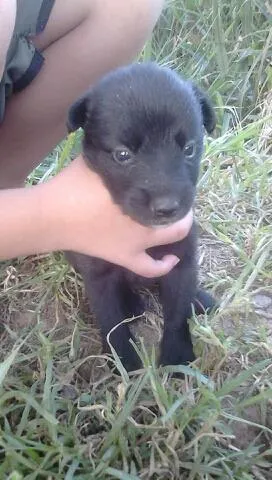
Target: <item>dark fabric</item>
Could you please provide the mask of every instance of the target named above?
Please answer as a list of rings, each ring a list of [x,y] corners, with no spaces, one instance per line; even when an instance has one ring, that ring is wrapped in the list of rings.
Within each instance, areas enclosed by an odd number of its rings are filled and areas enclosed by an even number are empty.
[[[21,91],[29,85],[38,74],[43,66],[44,60],[42,53],[37,50],[31,40],[31,37],[35,36],[42,32],[46,26],[55,0],[17,0],[17,10],[16,21],[12,39],[8,50],[5,68],[0,84],[0,124],[3,120],[7,101],[13,93]]]

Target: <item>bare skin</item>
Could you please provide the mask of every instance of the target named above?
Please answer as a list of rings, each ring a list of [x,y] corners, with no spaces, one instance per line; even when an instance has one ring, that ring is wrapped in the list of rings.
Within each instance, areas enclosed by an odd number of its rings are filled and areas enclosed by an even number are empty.
[[[27,176],[60,141],[66,134],[65,122],[70,104],[104,73],[122,64],[131,62],[143,46],[146,39],[151,32],[161,10],[162,0],[75,0],[56,0],[46,28],[34,41],[37,47],[42,50],[46,61],[40,73],[27,88],[11,99],[6,112],[5,119],[0,128],[0,188],[5,188],[21,186]]]
[[[192,213],[188,214],[183,220],[167,228],[158,229],[143,227],[121,213],[118,207],[114,205],[107,190],[103,185],[99,177],[87,167],[81,155],[57,176],[48,182],[31,188],[23,188],[0,191],[0,202],[2,207],[1,222],[0,251],[0,260],[15,256],[59,250],[73,250],[101,258],[128,268],[136,273],[147,277],[160,276],[169,272],[179,260],[174,255],[170,255],[157,262],[144,252],[149,247],[177,241],[187,235],[190,229],[192,221]],[[86,218],[86,204],[88,212]]]
[[[178,261],[177,257],[169,256],[159,261],[152,260],[144,251],[149,247],[181,240],[188,234],[192,221],[191,213],[182,221],[170,227],[158,230],[140,226],[122,213],[112,201],[108,192],[97,176],[86,167],[81,156],[52,180],[45,184],[25,189],[21,187],[26,177],[43,159],[66,134],[65,124],[68,108],[75,99],[104,73],[122,64],[130,62],[140,50],[152,30],[161,11],[163,0],[77,0],[56,0],[50,19],[43,33],[32,40],[42,50],[46,60],[42,71],[26,89],[12,97],[8,104],[4,121],[0,126],[0,190],[1,220],[0,249],[0,259],[7,259],[15,256],[69,249],[109,260],[147,277],[158,276],[168,273]],[[0,0],[0,72],[2,71],[11,34],[13,30],[16,4],[15,0]]]

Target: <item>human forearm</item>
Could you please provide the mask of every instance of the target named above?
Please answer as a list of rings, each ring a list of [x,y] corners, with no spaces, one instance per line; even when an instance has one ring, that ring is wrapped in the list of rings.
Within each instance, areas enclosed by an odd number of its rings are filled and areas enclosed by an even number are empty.
[[[50,232],[46,233],[46,224],[49,223],[42,210],[41,194],[42,190],[39,186],[32,188],[25,188],[9,190],[0,190],[0,207],[1,211],[0,232],[0,260],[11,258],[19,256],[46,252],[51,249],[50,238]]]
[[[17,256],[60,250],[72,250],[101,258],[125,267],[143,276],[151,277],[159,276],[168,273],[179,260],[176,256],[169,255],[160,260],[154,260],[145,252],[150,247],[174,242],[182,239],[188,234],[192,223],[192,211],[183,220],[166,228],[156,229],[140,225],[124,215],[112,201],[108,191],[104,186],[100,178],[88,168],[83,158],[80,156],[59,174],[47,183],[25,189],[0,190],[0,206],[1,210],[0,235],[0,259],[5,259]]]

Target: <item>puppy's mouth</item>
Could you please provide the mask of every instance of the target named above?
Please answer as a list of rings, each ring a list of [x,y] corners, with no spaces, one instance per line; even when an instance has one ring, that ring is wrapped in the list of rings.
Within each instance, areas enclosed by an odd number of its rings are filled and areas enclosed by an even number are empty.
[[[181,214],[179,215],[175,215],[174,217],[161,219],[155,219],[151,220],[149,226],[153,228],[164,228],[173,224],[180,220],[186,216],[186,214]]]

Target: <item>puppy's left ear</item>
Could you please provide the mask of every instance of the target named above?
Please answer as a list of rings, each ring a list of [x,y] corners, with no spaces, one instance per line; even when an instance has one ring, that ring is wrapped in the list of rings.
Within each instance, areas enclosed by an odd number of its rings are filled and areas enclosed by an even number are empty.
[[[83,128],[87,120],[90,101],[90,95],[88,91],[88,94],[86,94],[78,99],[69,109],[67,123],[66,122],[68,133],[69,133],[73,132],[80,128]]]
[[[216,124],[216,117],[214,109],[212,104],[209,98],[198,86],[193,83],[192,82],[192,87],[195,94],[200,104],[203,118],[203,123],[205,128],[208,133],[212,133],[215,128]]]

